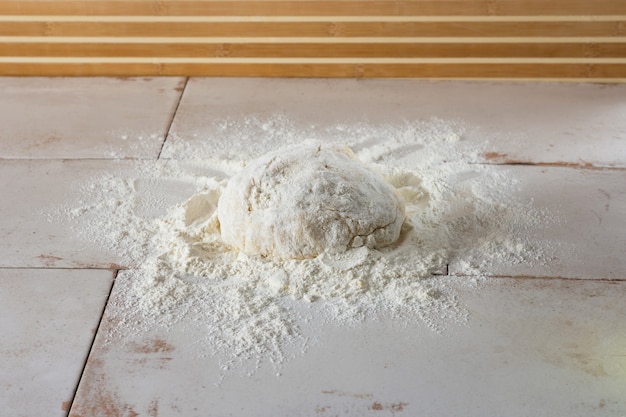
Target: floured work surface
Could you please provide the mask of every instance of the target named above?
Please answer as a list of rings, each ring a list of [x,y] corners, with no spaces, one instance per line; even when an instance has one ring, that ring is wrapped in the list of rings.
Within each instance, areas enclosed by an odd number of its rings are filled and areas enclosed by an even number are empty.
[[[362,124],[334,126],[331,141],[350,145],[358,158],[380,172],[405,200],[409,224],[397,245],[381,251],[360,247],[341,254],[324,254],[312,259],[282,261],[240,254],[222,243],[214,214],[221,190],[246,161],[236,158],[238,142],[233,142],[230,155],[217,160],[141,161],[123,175],[94,176],[85,184],[76,183],[89,203],[71,202],[47,214],[75,222],[77,234],[119,254],[128,270],[120,274],[71,412],[71,416],[144,413],[162,415],[306,415],[430,413],[445,415],[526,414],[549,409],[561,416],[599,408],[614,416],[625,406],[617,392],[624,375],[617,316],[624,312],[601,307],[613,305],[625,292],[621,283],[541,280],[511,284],[489,278],[494,268],[526,266],[550,278],[556,261],[572,248],[562,248],[562,236],[549,237],[544,231],[571,220],[567,210],[545,203],[558,189],[545,190],[541,201],[526,198],[519,173],[509,168],[477,164],[485,147],[463,141],[466,127],[461,122],[431,119],[403,124],[368,126]],[[246,126],[265,128],[276,145],[304,134],[279,117],[263,121],[246,119],[231,122],[244,138]],[[579,326],[577,306],[593,294],[599,304]],[[546,337],[528,336],[528,341],[513,352],[519,336],[510,329],[533,333],[539,327]],[[563,395],[560,386],[571,383],[581,403],[571,404],[571,391]],[[469,375],[487,378],[481,385],[468,380]],[[561,265],[561,274],[584,279]],[[544,339],[552,334],[555,342],[546,348]],[[618,194],[613,207],[623,205],[623,196]],[[450,276],[433,275],[449,268]],[[549,381],[539,387],[536,380]]]

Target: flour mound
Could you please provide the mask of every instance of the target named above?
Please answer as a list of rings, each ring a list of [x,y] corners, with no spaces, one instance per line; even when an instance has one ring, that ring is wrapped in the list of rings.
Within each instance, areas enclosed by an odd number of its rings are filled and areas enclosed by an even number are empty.
[[[370,170],[356,158],[349,148],[338,146],[301,146],[288,148],[269,153],[249,163],[243,171],[231,178],[218,202],[218,215],[221,237],[225,243],[244,253],[285,260],[313,258],[322,253],[338,253],[357,247],[379,248],[392,244],[398,239],[405,217],[404,203],[382,176]]]

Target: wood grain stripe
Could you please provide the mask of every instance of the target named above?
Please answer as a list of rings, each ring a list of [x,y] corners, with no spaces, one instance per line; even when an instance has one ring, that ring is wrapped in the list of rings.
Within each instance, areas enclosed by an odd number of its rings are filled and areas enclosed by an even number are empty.
[[[410,1],[325,0],[243,1],[182,0],[178,1],[150,0],[120,0],[116,1],[102,0],[81,1],[21,0],[0,1],[0,15],[50,15],[159,16],[327,16],[402,16],[410,15],[423,16],[521,16],[588,15],[619,15],[624,13],[624,0],[416,0]]]
[[[190,43],[201,44],[209,42],[232,43],[249,43],[262,42],[278,44],[303,43],[325,43],[329,44],[344,43],[356,44],[367,43],[393,43],[397,44],[444,43],[539,43],[620,43],[626,42],[626,36],[620,37],[501,37],[494,38],[486,37],[465,37],[461,39],[457,37],[409,37],[397,38],[373,37],[334,37],[330,38],[316,37],[155,37],[72,37],[48,37],[0,36],[0,43],[10,42],[33,43],[70,43],[75,44],[86,43],[114,43],[118,44],[145,43],[153,44],[160,43],[170,43],[175,44]]]
[[[41,57],[149,57],[154,58],[165,57],[191,58],[198,57],[238,57],[243,58],[266,57],[294,57],[307,58],[338,57],[373,58],[461,58],[465,57],[484,58],[621,58],[626,56],[626,40],[619,43],[451,43],[420,43],[416,44],[392,43],[290,43],[286,44],[264,43],[224,43],[220,42],[188,43],[126,43],[122,45],[115,43],[38,43],[5,42],[0,47],[0,55],[18,57],[36,56]]]
[[[360,78],[375,77],[390,78],[421,78],[490,79],[524,79],[586,81],[626,82],[626,64],[461,64],[269,64],[192,64],[132,63],[80,63],[41,63],[37,64],[14,62],[0,65],[0,75],[95,76],[103,75],[116,76],[179,76],[183,75],[194,76],[314,77],[339,77]]]
[[[397,22],[311,22],[58,22],[50,21],[28,22],[3,22],[0,26],[0,36],[50,36],[73,37],[105,37],[109,36],[140,37],[160,36],[165,37],[356,37],[436,37],[440,36],[453,37],[525,37],[598,36],[602,37],[619,36],[626,36],[626,20],[618,21],[552,22]]]
[[[72,16],[64,15],[0,15],[0,22],[124,22],[128,23],[145,22],[202,22],[206,23],[225,22],[359,22],[495,22],[585,22],[626,20],[626,14],[621,15],[594,15],[538,16],[419,16],[413,15],[395,16],[269,16],[265,15],[245,16],[118,16],[76,15]]]
[[[329,64],[380,65],[398,64],[407,65],[439,64],[450,65],[477,64],[489,64],[493,62],[493,58],[472,58],[468,57],[458,58],[360,58],[338,57],[307,58],[257,57],[251,58],[211,57],[192,58],[188,57],[155,58],[145,57],[32,57],[0,57],[0,63],[11,63],[15,62],[26,63],[74,63],[113,64],[117,63],[124,64],[181,64],[198,64],[202,65],[223,64],[244,65],[263,64],[306,65]],[[498,58],[498,64],[531,64],[535,65],[552,64],[586,64],[590,65],[603,64],[626,64],[626,58]]]

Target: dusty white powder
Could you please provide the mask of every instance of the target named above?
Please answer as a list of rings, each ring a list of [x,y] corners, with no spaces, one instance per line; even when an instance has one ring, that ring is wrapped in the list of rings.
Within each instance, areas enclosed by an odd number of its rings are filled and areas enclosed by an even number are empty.
[[[550,256],[533,244],[533,231],[545,223],[549,216],[536,210],[531,203],[511,200],[515,182],[502,168],[473,164],[482,149],[469,147],[462,139],[465,127],[459,122],[432,120],[393,125],[361,125],[300,128],[280,116],[264,119],[223,120],[216,137],[209,137],[195,146],[178,141],[174,152],[181,160],[134,162],[131,170],[96,178],[80,186],[86,197],[64,210],[76,223],[76,233],[88,240],[96,240],[119,254],[128,269],[115,285],[120,296],[110,306],[120,325],[110,336],[112,340],[127,332],[149,331],[155,326],[182,326],[197,337],[198,351],[218,357],[224,372],[232,368],[251,372],[267,360],[279,371],[282,363],[322,337],[323,330],[308,324],[311,316],[349,326],[380,317],[393,317],[398,323],[419,321],[436,331],[465,322],[467,313],[446,284],[452,277],[442,277],[447,265],[455,260],[477,276],[455,278],[473,286],[490,263],[546,262]],[[379,250],[362,247],[337,254],[325,253],[312,259],[280,261],[238,253],[222,242],[216,211],[218,200],[230,177],[262,152],[297,143],[342,143],[351,146],[358,158],[383,175],[405,201],[407,221],[396,244]],[[220,142],[229,138],[229,147]],[[169,203],[179,197],[179,204]]]

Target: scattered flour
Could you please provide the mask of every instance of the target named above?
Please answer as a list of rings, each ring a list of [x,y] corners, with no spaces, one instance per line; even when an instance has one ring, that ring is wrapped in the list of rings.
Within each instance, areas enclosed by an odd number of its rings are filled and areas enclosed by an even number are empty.
[[[96,178],[80,186],[86,197],[63,211],[75,221],[77,234],[86,240],[97,241],[120,256],[120,262],[129,269],[120,272],[108,312],[120,323],[108,336],[117,342],[128,332],[148,332],[156,326],[167,328],[181,326],[196,337],[197,351],[218,357],[224,373],[231,368],[253,372],[264,362],[271,362],[279,373],[281,364],[323,338],[323,330],[311,324],[313,317],[346,326],[383,318],[401,322],[420,322],[436,331],[465,322],[468,316],[448,284],[452,280],[475,286],[490,263],[546,263],[550,256],[532,242],[533,231],[550,220],[548,214],[536,210],[530,202],[514,201],[511,196],[516,184],[503,168],[474,164],[482,149],[470,148],[463,140],[464,126],[459,122],[448,122],[436,119],[397,125],[351,125],[297,128],[282,116],[266,119],[223,120],[216,137],[207,137],[197,147],[178,141],[178,160],[134,161],[132,170]],[[378,250],[363,246],[339,253],[325,253],[309,259],[276,260],[234,251],[221,240],[216,208],[230,177],[243,169],[246,162],[267,151],[298,143],[311,144],[348,144],[359,159],[383,175],[404,200],[407,219],[395,244]],[[455,263],[467,277],[444,276],[450,263]],[[230,137],[228,146],[220,142]]]

